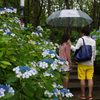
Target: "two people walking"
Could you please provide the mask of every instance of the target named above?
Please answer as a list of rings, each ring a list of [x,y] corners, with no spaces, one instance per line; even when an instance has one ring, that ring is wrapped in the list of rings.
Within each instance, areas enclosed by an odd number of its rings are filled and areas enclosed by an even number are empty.
[[[88,81],[88,89],[89,87],[88,99],[91,100],[93,99],[92,95],[93,85],[93,81],[94,67],[94,63],[96,55],[96,44],[95,40],[94,40],[89,36],[90,32],[89,28],[87,27],[83,27],[81,30],[81,34],[82,38],[79,38],[77,42],[76,46],[73,46],[71,43],[69,34],[64,34],[61,41],[59,48],[59,57],[64,59],[69,62],[69,67],[70,65],[68,72],[67,70],[68,74],[68,76],[67,74],[68,79],[63,79],[63,88],[67,89],[68,87],[68,85],[70,73],[70,69],[72,68],[72,64],[70,54],[70,49],[74,51],[75,51],[80,48],[83,44],[83,42],[82,37],[84,40],[86,45],[91,45],[92,47],[92,55],[91,60],[86,61],[82,62],[78,62],[78,78],[80,81],[80,85],[81,91],[82,93],[78,95],[79,98],[84,99],[86,98],[85,93],[85,79],[89,80]]]

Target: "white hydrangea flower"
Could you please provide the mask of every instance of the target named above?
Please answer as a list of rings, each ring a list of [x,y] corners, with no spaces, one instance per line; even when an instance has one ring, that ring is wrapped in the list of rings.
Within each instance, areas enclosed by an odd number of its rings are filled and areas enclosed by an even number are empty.
[[[22,73],[21,72],[17,72],[17,76],[18,78],[22,76]]]
[[[52,84],[53,88],[57,88],[57,87],[56,83],[54,83]]]
[[[44,41],[44,44],[48,45],[49,43],[50,42]]]
[[[43,31],[43,28],[41,26],[37,26],[38,29],[42,31]]]
[[[68,97],[73,97],[73,94],[71,93],[66,93],[65,96]]]
[[[53,96],[53,93],[50,93],[50,92],[46,90],[44,93],[44,94],[48,95],[49,98]]]
[[[10,93],[13,95],[14,95],[14,91],[15,92],[13,88],[11,86],[8,91]]]
[[[54,77],[55,76],[49,73],[46,72],[42,74],[45,76],[43,77],[48,76]]]
[[[4,94],[3,93],[6,91],[2,88],[0,88],[0,93]]]
[[[55,56],[55,54],[53,53],[49,55],[52,57],[50,58],[54,58]]]
[[[16,35],[12,33],[11,36],[15,37],[14,36]]]
[[[69,65],[69,62],[67,61],[65,61],[65,64]]]
[[[3,24],[4,27],[8,26],[6,25],[8,24]]]
[[[49,51],[45,50],[42,54],[44,58],[45,57],[48,56],[49,54],[50,56]]]
[[[57,58],[61,58],[57,55],[56,56]]]
[[[4,31],[9,32],[11,31],[8,29]]]
[[[59,61],[58,62],[59,64],[63,65],[64,63],[65,62]]]
[[[3,35],[6,35],[8,33],[4,32]]]
[[[39,49],[43,49],[43,47],[39,47]]]
[[[58,83],[57,89],[58,87],[63,88],[63,86],[59,84]]]
[[[42,33],[38,34],[42,37]]]
[[[0,31],[3,31],[3,29],[0,29]]]
[[[55,49],[56,49],[56,47],[52,47]]]
[[[50,42],[51,45],[53,45],[53,42]]]
[[[40,67],[44,69],[48,67],[48,63],[44,62],[40,62],[39,64],[39,68]]]
[[[32,32],[32,34],[37,34],[34,32]]]
[[[57,69],[57,66],[59,66],[55,63],[53,63],[50,65],[53,70]]]
[[[36,31],[36,36],[39,37],[38,33]]]
[[[31,70],[29,72],[33,75],[37,74],[38,72],[35,68],[31,68]]]

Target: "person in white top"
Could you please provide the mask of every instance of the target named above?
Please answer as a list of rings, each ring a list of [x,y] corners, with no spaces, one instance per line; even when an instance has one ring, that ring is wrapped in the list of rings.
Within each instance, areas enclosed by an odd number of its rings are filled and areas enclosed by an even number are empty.
[[[74,46],[72,45],[70,40],[69,39],[67,43],[71,46],[70,47],[73,51],[77,51],[75,50],[78,49],[83,45],[83,40],[81,39],[84,38],[85,44],[86,45],[91,45],[92,47],[92,56],[91,60],[82,62],[78,62],[78,79],[80,79],[80,85],[82,93],[81,95],[80,93],[78,97],[82,99],[83,99],[87,98],[85,96],[85,79],[87,76],[88,82],[88,86],[89,90],[88,99],[91,100],[92,100],[92,96],[93,84],[93,79],[94,67],[94,63],[96,55],[96,44],[95,40],[94,40],[89,36],[90,32],[88,27],[83,27],[81,30],[81,36],[83,37],[78,39],[76,46]]]

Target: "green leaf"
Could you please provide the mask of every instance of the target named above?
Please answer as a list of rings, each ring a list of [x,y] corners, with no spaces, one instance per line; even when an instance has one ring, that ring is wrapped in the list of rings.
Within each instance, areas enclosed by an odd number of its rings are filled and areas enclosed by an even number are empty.
[[[27,35],[27,38],[30,39],[30,37],[31,36]]]
[[[16,93],[12,96],[13,97],[6,99],[9,100],[21,100],[20,97],[20,92]]]
[[[33,97],[35,91],[33,87],[32,89],[33,86],[31,86],[28,84],[26,84],[23,88],[23,92],[28,96]],[[34,85],[34,87],[35,87],[35,86]]]
[[[41,97],[44,93],[44,89],[40,87],[38,87],[36,92],[35,93],[36,98],[37,97]]]
[[[5,64],[0,64],[0,68],[1,67],[5,69],[7,66],[3,65]]]
[[[8,37],[2,37],[2,42],[8,43]]]
[[[44,86],[46,89],[47,90],[50,92],[54,91],[53,90],[53,88],[51,84],[52,84],[51,81],[45,81]]]
[[[4,64],[5,65],[10,65],[12,64],[6,61],[0,61],[0,63]]]
[[[8,77],[6,81],[7,83],[8,84],[12,82],[15,82],[19,79],[14,76],[9,76],[11,77]]]
[[[4,52],[0,52],[0,57],[2,57],[3,53]]]
[[[8,93],[6,93],[4,97],[1,98],[6,99],[7,99],[13,96],[12,94]]]
[[[9,59],[13,61],[16,61],[16,58],[13,56],[9,56]]]

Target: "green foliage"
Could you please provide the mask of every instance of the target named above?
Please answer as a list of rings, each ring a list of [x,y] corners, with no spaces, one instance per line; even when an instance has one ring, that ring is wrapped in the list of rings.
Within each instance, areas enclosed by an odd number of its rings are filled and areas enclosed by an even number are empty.
[[[0,46],[0,83],[3,84],[8,84],[12,86],[10,87],[13,87],[15,91],[15,92],[14,96],[7,92],[4,96],[0,98],[2,100],[40,100],[47,100],[48,98],[49,97],[45,97],[44,94],[45,90],[52,92],[53,90],[53,85],[52,87],[53,82],[59,83],[60,82],[61,84],[60,75],[60,74],[58,70],[56,70],[50,73],[55,76],[52,79],[50,76],[46,77],[44,77],[43,73],[49,69],[47,69],[43,70],[36,66],[31,64],[34,60],[36,63],[45,58],[46,57],[43,57],[42,53],[44,49],[53,49],[54,46],[52,42],[48,41],[49,38],[50,40],[50,30],[46,28],[45,27],[45,31],[39,31],[41,30],[35,29],[37,30],[40,32],[41,32],[42,36],[38,33],[33,32],[33,26],[30,24],[27,25],[29,26],[22,30],[19,23],[14,20],[20,21],[16,14],[12,13],[5,13],[1,15],[0,16],[0,22],[3,24],[0,24]],[[36,69],[38,72],[38,74],[30,76],[29,78],[24,78],[16,76],[16,75],[12,69],[16,67],[17,66],[27,66],[31,68],[36,68]],[[60,65],[57,67],[60,68]],[[48,56],[46,59],[49,58]],[[50,98],[55,98],[53,97],[52,97]]]
[[[96,63],[99,64],[100,64],[100,32],[98,32],[95,28],[93,32],[92,31],[90,35],[91,37],[96,36],[98,38],[95,39],[96,43],[96,50],[98,51],[96,55]]]

